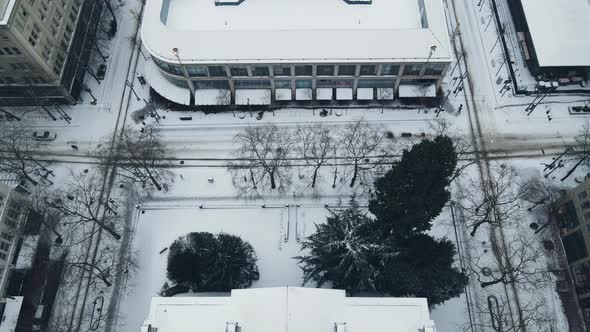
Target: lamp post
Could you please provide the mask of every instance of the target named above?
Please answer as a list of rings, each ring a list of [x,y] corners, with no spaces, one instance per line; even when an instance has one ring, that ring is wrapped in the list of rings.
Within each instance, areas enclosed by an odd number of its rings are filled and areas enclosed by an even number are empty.
[[[194,86],[191,80],[187,70],[185,66],[183,65],[179,55],[179,49],[177,48],[173,48],[173,53],[176,57],[185,78],[189,87],[190,93],[193,99],[195,98],[194,91]]]

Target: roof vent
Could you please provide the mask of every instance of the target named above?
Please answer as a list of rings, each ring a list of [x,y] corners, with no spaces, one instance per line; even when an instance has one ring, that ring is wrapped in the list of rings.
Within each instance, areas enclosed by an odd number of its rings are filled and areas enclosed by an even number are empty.
[[[344,1],[348,4],[363,4],[368,5],[372,4],[372,0],[342,0]]]
[[[334,326],[334,332],[345,332],[347,331],[346,327],[346,323],[344,322],[336,322]]]
[[[215,0],[215,5],[218,6],[236,6],[242,3],[245,0]]]

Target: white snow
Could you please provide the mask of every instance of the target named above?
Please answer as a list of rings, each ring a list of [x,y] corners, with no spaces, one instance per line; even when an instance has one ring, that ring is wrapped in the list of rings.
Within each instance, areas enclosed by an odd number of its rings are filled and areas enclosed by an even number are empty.
[[[292,96],[291,89],[276,89],[276,100],[280,100],[278,101],[285,100],[292,100]]]
[[[164,332],[215,331],[227,331],[226,324],[235,323],[245,331],[268,332],[288,331],[297,332],[323,332],[333,330],[336,323],[345,323],[347,331],[379,331],[385,328],[399,332],[408,332],[421,331],[427,326],[432,327],[426,299],[420,298],[374,298],[346,297],[345,291],[294,287],[254,289],[232,290],[231,296],[219,297],[191,297],[153,298],[149,318],[143,326],[150,326]]]
[[[0,326],[0,332],[12,332],[16,331],[18,319],[23,300],[23,296],[12,297],[6,298],[6,304],[4,312],[2,318]]]
[[[353,92],[352,88],[337,88],[336,91],[336,99],[339,100],[352,100],[353,98]]]
[[[399,97],[403,98],[404,97],[436,97],[436,88],[435,84],[401,84],[399,87]]]
[[[157,69],[156,65],[152,62],[147,62],[145,72],[145,77],[147,81],[151,86],[157,92],[167,99],[174,102],[185,105],[190,105],[190,90],[187,88],[182,88],[175,85],[162,76],[162,73]]]
[[[312,98],[312,89],[300,88],[298,89],[296,89],[296,100],[311,100]]]
[[[317,100],[331,100],[333,97],[333,89],[331,88],[317,88],[316,90]]]
[[[358,88],[357,91],[357,100],[373,100],[373,93],[374,89],[372,88]]]
[[[229,99],[228,101],[230,90],[210,89],[195,89],[195,105],[225,105],[229,104]],[[227,96],[227,98],[224,97]]]
[[[563,1],[547,0],[521,0],[527,22],[538,58],[540,66],[544,67],[559,66],[590,66],[590,36],[588,32],[590,28],[590,3],[586,0],[567,0]]]
[[[237,89],[235,93],[236,105],[270,105],[271,101],[271,90],[267,89]]]
[[[163,0],[152,0],[147,2],[142,31],[142,39],[150,53],[166,61],[174,62],[178,61],[172,50],[176,47],[183,62],[194,63],[230,62],[234,63],[281,62],[314,62],[397,61],[423,62],[428,57],[430,46],[437,46],[437,51],[429,60],[433,62],[443,61],[447,62],[452,58],[450,44],[444,17],[443,0],[424,0],[429,28],[422,28],[418,0],[389,1],[375,0],[371,5],[350,5],[341,0],[316,1],[312,0],[247,0],[238,6],[215,6],[213,0],[171,0],[166,25],[159,21]]]

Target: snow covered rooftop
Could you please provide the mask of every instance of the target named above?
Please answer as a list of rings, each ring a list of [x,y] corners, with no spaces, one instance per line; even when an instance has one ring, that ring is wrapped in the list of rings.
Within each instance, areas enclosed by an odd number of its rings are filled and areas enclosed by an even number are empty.
[[[438,48],[429,61],[450,61],[451,53],[442,0],[373,0],[371,4],[348,4],[342,0],[247,0],[236,6],[215,6],[214,0],[147,0],[142,29],[143,42],[153,55],[170,62],[177,62],[172,49],[178,48],[181,60],[193,63],[234,63],[313,62],[394,61],[399,62],[426,61],[432,45]]]
[[[335,331],[335,324],[346,325],[346,332],[387,331],[405,332],[434,331],[434,323],[430,320],[427,300],[423,298],[374,298],[346,297],[345,290],[287,287],[237,290],[233,290],[230,297],[182,297],[152,298],[149,318],[145,321],[142,331],[149,331],[148,327],[157,328],[157,332],[190,332],[197,331],[220,332],[229,331],[226,327],[236,324],[244,331],[269,332],[322,332]]]
[[[544,67],[559,66],[590,66],[590,2],[586,0],[521,0],[540,66]]]

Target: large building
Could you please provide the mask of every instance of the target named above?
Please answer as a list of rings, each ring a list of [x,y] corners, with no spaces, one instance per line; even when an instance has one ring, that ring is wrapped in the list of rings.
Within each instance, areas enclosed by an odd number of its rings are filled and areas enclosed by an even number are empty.
[[[435,332],[435,323],[430,319],[427,299],[421,298],[347,297],[344,290],[289,287],[278,288],[267,288],[232,290],[231,296],[199,297],[158,297],[152,299],[149,315],[141,329],[142,332],[189,332],[196,331],[219,332],[356,332],[381,331],[410,332]]]
[[[563,244],[575,284],[579,302],[584,314],[587,328],[590,328],[590,254],[589,250],[590,246],[590,179],[587,180],[575,188],[564,193],[563,197],[556,204],[557,207],[555,215],[557,221],[561,228]]]
[[[534,75],[548,76],[548,78],[577,78],[581,80],[585,78],[590,67],[590,37],[588,23],[590,19],[590,0],[567,0],[563,1],[547,0],[508,0],[512,15],[517,31],[517,37],[523,57]]]
[[[143,44],[151,55],[145,75],[152,88],[159,94],[173,102],[186,105],[251,104],[268,104],[276,102],[338,100],[391,100],[397,97],[434,97],[452,58],[450,42],[442,0],[161,0],[147,0],[141,33]]]
[[[103,3],[98,0],[0,0],[0,105],[26,105],[57,102],[75,103],[80,90],[80,83],[83,79],[92,44]]]
[[[7,285],[14,262],[18,251],[17,246],[19,237],[22,233],[31,207],[30,200],[26,197],[5,184],[0,184],[0,279],[0,299],[4,298]]]

